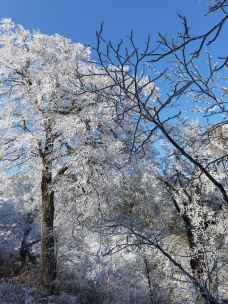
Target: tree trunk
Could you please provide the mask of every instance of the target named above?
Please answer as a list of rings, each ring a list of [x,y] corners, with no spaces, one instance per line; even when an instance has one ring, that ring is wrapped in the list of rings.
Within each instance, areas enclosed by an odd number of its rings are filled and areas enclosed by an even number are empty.
[[[182,215],[182,216],[187,232],[187,236],[189,247],[190,249],[198,251],[196,255],[190,259],[190,264],[193,276],[200,281],[204,280],[203,279],[204,271],[204,256],[202,252],[198,250],[198,247],[196,242],[195,241],[194,235],[192,231],[191,222],[190,218],[185,214]],[[195,303],[198,304],[210,303],[205,300],[199,289],[196,290],[197,293]]]
[[[43,163],[43,167],[41,185],[42,200],[41,213],[41,256],[40,279],[40,283],[42,288],[47,291],[51,291],[53,286],[53,282],[55,278],[56,272],[56,257],[55,250],[54,223],[54,195],[52,179],[52,173],[53,151],[54,142],[55,138],[52,131],[52,122],[49,117],[45,122],[46,139],[45,141],[44,150],[39,152],[42,158]]]
[[[152,285],[151,286],[150,272],[148,262],[145,254],[143,255],[146,271],[146,275],[148,283],[149,292],[150,298],[150,303],[153,304],[154,304],[153,298]]]
[[[191,258],[190,263],[193,275],[194,276],[198,279],[201,279],[204,272],[204,258],[203,253],[198,250],[198,247],[193,234],[191,225],[191,221],[189,217],[185,214],[182,215],[182,216],[185,226],[187,232],[187,236],[189,247],[191,250],[195,250],[194,249],[198,251],[198,254]]]
[[[52,283],[55,278],[56,270],[55,243],[53,222],[54,218],[54,191],[50,191],[51,185],[51,174],[47,172],[44,172],[42,178],[41,190],[42,190],[42,211],[41,234],[41,260],[40,277],[40,281],[41,285],[45,290],[50,291],[52,287]]]
[[[189,249],[190,249],[197,252],[197,254],[190,259],[190,265],[193,277],[200,282],[203,280],[204,270],[204,254],[198,249],[198,245],[195,239],[194,234],[192,228],[192,222],[186,211],[182,212],[174,195],[176,192],[175,188],[170,184],[170,183],[166,182],[165,183],[169,190],[172,195],[172,199],[175,207],[177,211],[181,216],[186,230],[187,237]],[[213,304],[218,302],[213,301],[215,300],[214,299],[208,300],[205,295],[203,290],[196,288],[197,295],[196,300],[196,304],[207,303]],[[191,204],[191,195],[190,197],[186,191],[185,193],[186,195],[189,199],[189,204]],[[185,209],[188,205],[188,202],[183,202]],[[174,189],[174,193],[170,191]]]

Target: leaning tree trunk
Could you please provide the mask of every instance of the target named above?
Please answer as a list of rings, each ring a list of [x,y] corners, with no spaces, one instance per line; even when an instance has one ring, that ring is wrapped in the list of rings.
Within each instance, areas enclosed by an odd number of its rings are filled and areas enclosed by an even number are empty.
[[[51,291],[53,283],[56,273],[56,261],[55,248],[54,225],[53,226],[54,218],[54,192],[52,188],[52,158],[54,141],[54,137],[52,133],[52,128],[50,120],[47,120],[45,131],[46,131],[46,140],[44,150],[40,154],[42,155],[43,163],[43,167],[41,185],[42,200],[41,211],[41,258],[40,277],[40,281],[41,287],[47,291]]]
[[[186,230],[189,249],[196,252],[194,256],[190,258],[190,264],[192,272],[193,277],[198,281],[200,282],[204,282],[204,270],[205,272],[204,263],[204,254],[198,247],[197,240],[196,240],[194,235],[193,230],[191,219],[187,214],[187,212],[185,212],[181,214]],[[205,290],[201,290],[200,288],[196,288],[196,295],[195,304],[216,304],[218,303],[216,299],[214,298],[212,294],[209,295],[205,294]]]
[[[175,208],[182,218],[186,230],[189,249],[196,252],[196,254],[190,258],[190,265],[193,277],[200,282],[204,282],[204,253],[198,248],[198,244],[195,238],[193,230],[192,219],[188,214],[187,210],[189,206],[192,202],[192,198],[187,191],[183,191],[188,198],[188,201],[183,201],[184,210],[181,211],[178,202],[175,198],[175,194],[179,194],[178,193],[175,188],[169,182],[165,181],[165,185],[166,185],[171,195]],[[217,304],[217,302],[212,295],[206,295],[204,291],[199,289],[201,288],[196,287],[197,296],[196,297],[196,304],[206,303],[207,304]]]
[[[195,254],[190,260],[190,264],[193,276],[200,281],[203,280],[204,270],[204,257],[203,252],[201,252],[198,248],[192,229],[191,219],[188,217],[186,213],[184,213],[183,215],[182,213],[182,218],[185,224],[185,226],[187,233],[188,244],[190,249],[197,252]],[[200,290],[197,290],[196,303],[197,304],[210,303],[206,301],[202,295]]]

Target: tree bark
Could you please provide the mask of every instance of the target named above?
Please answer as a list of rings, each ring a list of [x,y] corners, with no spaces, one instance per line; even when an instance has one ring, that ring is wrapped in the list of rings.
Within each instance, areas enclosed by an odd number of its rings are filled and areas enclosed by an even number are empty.
[[[152,285],[151,286],[150,272],[148,262],[146,256],[147,255],[143,255],[145,266],[146,271],[146,275],[148,283],[149,292],[150,298],[150,303],[153,304],[154,304],[153,298]]]
[[[193,250],[191,251],[196,251],[196,253],[190,260],[190,265],[193,277],[194,278],[199,282],[203,282],[204,280],[203,275],[204,277],[204,254],[200,249],[199,251],[198,245],[193,232],[192,222],[186,211],[182,212],[174,195],[174,193],[177,193],[176,189],[172,186],[169,182],[165,181],[165,184],[171,194],[171,197],[173,201],[175,208],[182,218],[186,231],[189,249]],[[215,298],[209,299],[205,295],[205,291],[199,288],[199,286],[196,286],[197,297],[196,298],[196,304],[200,304],[204,303],[208,304],[218,303],[213,299]],[[190,204],[191,206],[192,200],[191,202],[192,199],[186,190],[185,193],[188,198],[189,202],[182,201],[185,208]]]
[[[43,168],[41,184],[42,201],[41,210],[41,256],[40,279],[40,283],[42,288],[47,291],[51,292],[56,274],[56,260],[55,247],[54,224],[54,192],[52,188],[53,185],[52,180],[52,158],[54,141],[54,137],[52,133],[52,128],[51,121],[47,120],[45,127],[46,135],[46,140],[44,150],[41,154],[43,161]]]
[[[202,252],[199,252],[198,247],[195,241],[191,226],[191,221],[187,215],[183,213],[182,218],[184,222],[187,233],[187,237],[189,246],[189,248],[193,250],[196,249],[198,252],[195,256],[191,258],[190,263],[193,275],[199,279],[201,279],[204,271],[204,266],[203,268],[204,262],[204,257]]]
[[[196,249],[197,253],[197,254],[190,259],[190,264],[193,276],[200,281],[203,280],[204,270],[204,257],[203,252],[201,252],[198,248],[197,244],[195,241],[194,235],[192,231],[190,218],[185,214],[182,215],[182,216],[185,226],[187,232],[187,236],[189,247],[192,250]],[[197,288],[196,304],[211,303],[206,301],[203,296],[201,291]]]
[[[46,290],[51,290],[53,280],[55,279],[56,269],[55,245],[54,230],[53,224],[54,216],[54,191],[49,191],[51,180],[51,176],[44,171],[42,178],[41,190],[42,190],[42,211],[41,234],[41,259],[40,278],[40,282],[42,287]]]

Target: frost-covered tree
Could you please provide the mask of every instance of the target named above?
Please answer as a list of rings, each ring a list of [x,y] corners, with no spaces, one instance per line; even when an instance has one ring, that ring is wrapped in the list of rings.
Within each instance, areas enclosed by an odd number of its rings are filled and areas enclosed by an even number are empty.
[[[228,17],[227,12],[227,1],[215,1],[210,3],[208,14],[220,13],[220,19],[203,34],[193,34],[185,17],[179,16],[183,24],[183,33],[177,33],[177,37],[169,40],[165,35],[160,34],[158,47],[151,49],[149,38],[144,49],[139,50],[131,33],[128,43],[128,49],[124,48],[122,40],[117,46],[103,38],[102,28],[97,34],[97,57],[100,64],[114,83],[113,88],[114,93],[111,99],[108,91],[106,95],[107,99],[116,108],[118,125],[130,124],[134,130],[132,140],[132,152],[141,152],[145,150],[145,146],[155,141],[163,156],[161,160],[161,178],[171,194],[172,202],[182,219],[188,239],[188,245],[192,252],[189,256],[189,265],[181,262],[178,258],[172,255],[155,241],[151,241],[151,246],[155,247],[186,276],[199,292],[199,300],[208,303],[218,303],[223,295],[214,290],[211,283],[213,274],[217,274],[219,268],[218,259],[214,259],[212,246],[224,246],[223,240],[215,245],[214,241],[221,234],[225,237],[227,233],[227,228],[224,219],[228,203],[227,184],[227,138],[225,134],[227,127],[227,91],[226,87],[227,73],[227,55],[215,53],[215,49],[223,39]],[[145,234],[134,230],[135,235],[140,235],[141,239],[145,238]],[[110,73],[110,67],[117,67],[115,74]],[[194,121],[192,117],[197,118],[198,123]],[[215,58],[209,53],[210,49]]]
[[[98,81],[98,77],[88,77],[95,68],[94,64],[89,62],[89,51],[81,44],[73,43],[69,40],[58,35],[48,36],[36,31],[31,32],[7,19],[1,21],[0,32],[0,52],[1,112],[1,124],[0,128],[1,136],[1,165],[5,173],[5,179],[12,177],[23,176],[30,179],[31,188],[29,193],[33,193],[33,202],[41,206],[41,266],[40,273],[41,285],[48,290],[54,278],[56,265],[55,248],[54,217],[55,202],[54,193],[60,179],[69,168],[77,167],[78,163],[85,164],[93,150],[92,142],[96,142],[99,138],[99,129],[107,117],[107,112],[110,116],[113,112],[101,107],[102,99],[82,88],[91,86]],[[99,83],[104,82],[104,77],[100,76]],[[86,80],[82,77],[87,74]]]

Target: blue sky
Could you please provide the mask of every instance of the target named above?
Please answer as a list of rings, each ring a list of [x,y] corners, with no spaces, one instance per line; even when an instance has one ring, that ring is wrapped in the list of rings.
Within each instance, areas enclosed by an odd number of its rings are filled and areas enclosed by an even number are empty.
[[[122,38],[127,36],[132,29],[135,34],[135,40],[138,46],[142,48],[146,37],[151,33],[152,42],[157,43],[157,32],[167,33],[169,37],[175,36],[177,32],[182,30],[181,22],[177,16],[177,12],[186,16],[191,26],[192,32],[197,34],[204,33],[212,25],[219,16],[212,16],[204,17],[207,7],[207,0],[4,0],[0,1],[0,18],[10,17],[17,23],[22,24],[25,28],[32,29],[38,29],[42,32],[48,34],[58,33],[71,39],[75,42],[80,42],[91,45],[95,45],[96,41],[96,37],[95,33],[99,28],[102,21],[104,21],[104,36],[109,40],[116,42]],[[217,54],[219,50],[219,55],[223,56],[227,55],[227,46],[219,42],[214,48]],[[159,87],[162,88],[164,84],[158,83]],[[228,38],[228,30],[226,29],[225,34]]]
[[[185,14],[188,18],[192,26],[193,30],[202,31],[209,27],[210,19],[201,18],[205,11],[207,0],[123,0],[6,0],[0,2],[0,17],[10,17],[16,22],[30,29],[40,29],[41,32],[49,34],[58,33],[70,38],[74,41],[89,44],[95,44],[95,32],[99,27],[101,21],[104,21],[105,27],[105,36],[111,40],[116,41],[125,36],[134,29],[136,41],[141,45],[150,32],[155,39],[157,32],[173,34],[180,30],[180,23],[177,17],[177,13]]]

